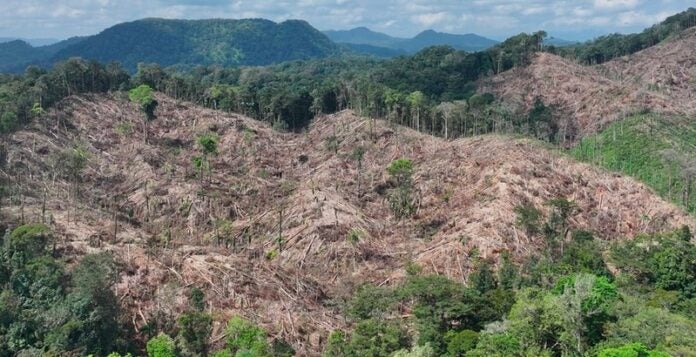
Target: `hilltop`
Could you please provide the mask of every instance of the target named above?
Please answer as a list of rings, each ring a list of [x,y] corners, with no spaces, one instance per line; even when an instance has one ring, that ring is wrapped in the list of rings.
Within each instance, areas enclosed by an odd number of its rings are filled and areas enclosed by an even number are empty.
[[[692,49],[696,46],[696,29],[690,29],[659,44],[631,55],[620,57],[598,66],[585,66],[549,53],[537,53],[529,64],[481,81],[479,91],[493,93],[503,101],[522,110],[528,110],[538,98],[555,109],[559,117],[566,118],[563,126],[569,129],[569,137],[578,138],[600,131],[612,122],[634,114],[647,111],[688,116],[696,113],[696,103],[693,93],[693,84],[696,77],[696,62],[693,57]]]
[[[79,42],[84,38],[78,37],[74,37],[69,39],[46,45],[36,46],[25,41],[19,39],[6,42],[0,42],[0,72],[23,72],[28,65],[42,63],[62,49]]]
[[[118,24],[99,33],[79,40],[68,40],[46,47],[35,48],[31,55],[0,62],[0,70],[23,70],[27,64],[38,64],[47,66],[72,57],[81,57],[88,60],[95,60],[105,63],[116,61],[131,71],[135,71],[138,62],[157,63],[163,66],[177,65],[185,68],[200,65],[219,65],[224,66],[247,65],[266,65],[287,61],[327,57],[339,53],[339,47],[317,30],[304,21],[290,20],[279,23],[261,19],[226,20],[222,19],[196,20],[145,19],[136,21]],[[46,51],[45,48],[59,48],[55,51]]]
[[[619,240],[686,224],[696,228],[693,218],[661,199],[642,184],[574,161],[531,140],[494,135],[447,141],[378,120],[363,119],[348,111],[317,118],[305,133],[278,133],[265,124],[242,116],[205,109],[158,94],[157,118],[144,129],[138,108],[117,94],[72,96],[57,104],[45,117],[8,137],[4,173],[27,194],[1,210],[6,219],[17,223],[23,217],[50,222],[59,239],[59,251],[76,259],[89,252],[111,251],[127,265],[116,291],[126,309],[133,312],[135,329],[144,326],[147,317],[162,311],[172,314],[183,312],[185,287],[198,285],[206,291],[210,306],[217,311],[213,340],[221,335],[224,319],[239,313],[265,326],[273,336],[282,336],[302,353],[317,353],[330,330],[347,325],[333,303],[349,297],[362,283],[394,284],[403,279],[408,262],[417,262],[424,270],[464,281],[473,267],[473,252],[494,260],[508,250],[518,262],[541,248],[541,239],[515,227],[515,208],[522,203],[532,204],[548,214],[548,201],[562,196],[574,200],[580,209],[570,220],[570,227],[592,231],[602,240]],[[393,186],[384,168],[399,157],[413,159],[417,209],[411,220],[397,220],[389,211],[384,192]],[[196,138],[203,133],[216,133],[220,143],[217,155],[210,157],[211,172],[200,178],[191,161],[198,153]],[[76,183],[59,159],[77,147],[86,153],[87,165]],[[366,149],[360,164],[352,158],[357,147]]]
[[[345,30],[337,31],[333,30],[324,32],[330,39],[337,43],[352,45],[351,47],[358,52],[373,54],[374,53],[384,53],[399,54],[399,52],[385,52],[384,48],[399,51],[403,51],[410,54],[418,52],[428,47],[435,46],[450,46],[458,50],[462,50],[471,52],[484,50],[494,46],[500,42],[473,33],[467,34],[454,34],[439,32],[432,30],[426,30],[418,34],[412,38],[405,38],[393,37],[383,33],[373,31],[364,27],[360,27],[349,30]],[[382,49],[381,52],[376,49]]]

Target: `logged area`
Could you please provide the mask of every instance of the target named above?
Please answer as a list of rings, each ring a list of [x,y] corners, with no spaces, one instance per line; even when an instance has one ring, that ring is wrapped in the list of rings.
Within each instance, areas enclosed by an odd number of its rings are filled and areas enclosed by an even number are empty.
[[[516,207],[526,204],[550,213],[548,202],[561,196],[577,203],[577,212],[568,222],[569,227],[591,231],[606,240],[620,240],[644,233],[653,233],[688,225],[695,228],[694,219],[665,202],[640,183],[581,164],[528,139],[492,135],[449,142],[379,120],[361,118],[348,111],[316,119],[304,134],[278,133],[269,126],[243,116],[225,114],[159,95],[156,119],[144,125],[138,107],[115,94],[68,97],[35,124],[10,136],[4,171],[13,173],[14,190],[39,194],[14,197],[1,213],[11,220],[51,222],[59,239],[56,248],[74,257],[97,251],[110,251],[124,261],[127,270],[116,287],[119,298],[133,317],[134,328],[140,329],[157,313],[180,314],[186,307],[185,288],[194,285],[206,289],[211,306],[220,312],[212,336],[220,335],[225,318],[239,313],[253,318],[303,351],[316,351],[329,332],[346,324],[329,301],[348,298],[351,290],[367,282],[392,284],[405,278],[407,264],[416,263],[428,272],[463,280],[474,267],[474,254],[497,260],[501,252],[510,252],[516,262],[543,251],[544,243],[537,234],[516,226]],[[411,218],[398,220],[390,211],[390,193],[399,183],[386,171],[390,163],[401,158],[413,160]],[[215,152],[206,153],[199,141],[213,135],[218,143]],[[71,166],[77,151],[86,158],[83,166]],[[166,293],[171,301],[158,301]]]

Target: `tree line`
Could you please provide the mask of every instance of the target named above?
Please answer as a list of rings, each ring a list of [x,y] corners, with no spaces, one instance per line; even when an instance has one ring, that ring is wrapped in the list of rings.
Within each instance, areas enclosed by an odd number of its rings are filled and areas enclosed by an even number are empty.
[[[315,60],[290,62],[264,67],[237,67],[201,66],[186,70],[175,67],[163,68],[156,64],[140,63],[132,76],[117,63],[104,64],[75,58],[59,63],[48,71],[32,65],[23,75],[0,75],[0,133],[10,132],[25,124],[64,97],[81,93],[126,90],[145,85],[176,99],[188,101],[218,110],[238,112],[271,123],[278,129],[301,130],[318,114],[351,109],[364,116],[386,118],[395,123],[436,135],[451,138],[495,132],[520,132],[551,141],[561,140],[573,133],[558,133],[558,124],[552,110],[539,101],[530,113],[521,113],[503,105],[489,94],[476,92],[476,80],[528,64],[534,54],[543,51],[559,54],[589,64],[595,64],[649,47],[696,24],[696,9],[692,8],[638,34],[605,36],[580,45],[562,48],[544,45],[545,31],[516,35],[485,51],[470,53],[443,46],[427,48],[414,55],[385,60],[349,55]]]

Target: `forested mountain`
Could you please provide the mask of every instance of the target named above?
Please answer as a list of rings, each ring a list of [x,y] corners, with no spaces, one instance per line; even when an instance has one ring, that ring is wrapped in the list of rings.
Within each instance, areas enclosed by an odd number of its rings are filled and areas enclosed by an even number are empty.
[[[329,30],[324,32],[332,41],[339,43],[369,45],[377,47],[396,48],[398,43],[405,41],[408,39],[393,37],[379,32],[373,31],[365,27],[358,27],[350,30]]]
[[[33,48],[20,40],[0,45],[0,71],[21,72],[29,64],[48,66],[71,57],[76,57],[103,62],[117,61],[130,71],[135,71],[137,64],[142,62],[186,68],[202,65],[236,66],[241,65],[265,65],[287,61],[320,58],[338,54],[340,50],[338,46],[304,21],[292,20],[277,24],[267,20],[258,19],[236,20],[180,20],[146,19],[117,25],[93,36],[72,39],[48,46]]]
[[[399,44],[400,47],[412,52],[415,52],[427,47],[438,45],[445,45],[450,46],[456,49],[471,52],[485,50],[497,44],[499,42],[474,34],[451,34],[433,31],[434,30],[427,30],[422,32],[413,38],[405,41]]]
[[[8,42],[0,43],[0,72],[22,72],[28,65],[35,64],[44,64],[53,56],[62,49],[77,43],[84,39],[81,37],[74,37],[69,39],[48,45],[35,47],[22,40],[15,40]]]
[[[55,44],[61,41],[57,39],[47,38],[26,38],[4,37],[0,37],[0,43],[10,42],[17,40],[21,40],[35,47],[45,46]]]
[[[212,65],[232,66],[239,65],[266,65],[279,62],[326,57],[338,53],[338,47],[322,34],[304,21],[294,20],[277,23],[260,19],[234,20],[180,20],[146,19],[117,25],[58,52],[52,59],[57,60],[78,56],[103,62],[118,61],[127,69],[134,70],[139,62],[157,63],[163,66],[177,65],[181,66]]]
[[[571,41],[559,38],[554,37],[550,37],[546,39],[545,38],[544,44],[549,46],[564,47],[565,47],[573,45],[577,45],[579,43],[576,41]]]
[[[364,27],[359,27],[351,30],[335,31],[326,31],[324,32],[333,42],[351,44],[357,52],[371,54],[378,52],[375,48],[369,47],[358,47],[354,45],[366,45],[402,51],[412,54],[428,47],[446,45],[459,50],[463,50],[471,52],[484,50],[493,46],[499,42],[474,34],[465,34],[461,35],[444,33],[428,30],[422,32],[410,39],[393,37],[388,35],[370,30]],[[389,53],[382,49],[383,54]]]
[[[364,55],[368,55],[373,56],[380,58],[391,58],[399,56],[404,56],[410,54],[406,50],[400,49],[396,49],[385,47],[381,47],[365,44],[361,44],[342,43],[338,44],[345,48],[352,53]]]

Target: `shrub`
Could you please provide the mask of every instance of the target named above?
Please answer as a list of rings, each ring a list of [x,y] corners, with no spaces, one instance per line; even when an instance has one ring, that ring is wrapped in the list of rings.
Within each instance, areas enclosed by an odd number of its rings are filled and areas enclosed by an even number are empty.
[[[261,328],[238,316],[235,316],[229,321],[226,329],[227,347],[238,356],[270,356],[270,347],[267,340],[266,332]]]
[[[148,341],[146,347],[147,353],[149,357],[175,357],[177,356],[175,343],[173,339],[164,333],[159,334]]]
[[[542,213],[532,204],[527,202],[519,205],[515,208],[515,212],[517,216],[516,223],[523,228],[529,237],[536,235],[539,231],[540,223],[542,217]]]
[[[608,348],[603,350],[599,352],[598,357],[669,357],[670,355],[664,352],[654,351],[648,350],[645,346],[640,343],[632,343],[616,348]]]
[[[208,342],[212,329],[212,317],[208,314],[200,312],[191,312],[183,314],[179,318],[179,334],[182,338],[186,349],[192,353],[204,355],[207,354],[208,348]]]

